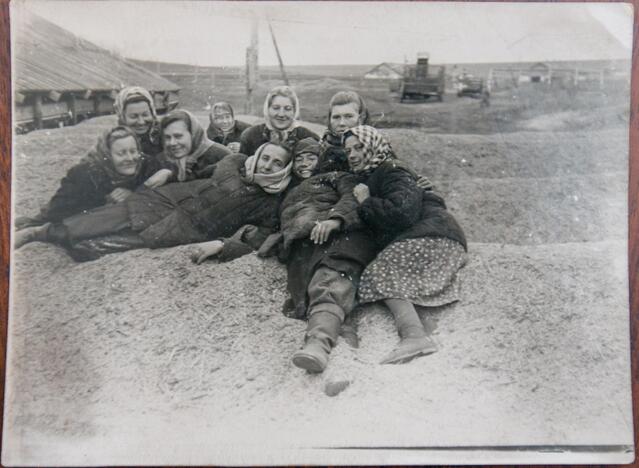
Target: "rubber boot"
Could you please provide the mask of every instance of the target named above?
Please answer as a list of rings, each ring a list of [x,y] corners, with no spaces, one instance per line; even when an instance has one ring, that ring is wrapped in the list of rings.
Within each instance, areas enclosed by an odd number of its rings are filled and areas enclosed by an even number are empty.
[[[336,344],[342,321],[339,317],[329,312],[316,312],[310,316],[308,323],[304,347],[293,354],[292,361],[295,366],[306,370],[311,373],[321,373],[326,368],[331,350]]]
[[[437,345],[427,334],[420,319],[412,304],[405,301],[393,300],[392,304],[387,303],[394,316],[400,338],[400,342],[398,346],[379,363],[384,364],[398,364],[405,363],[417,357],[431,354],[437,351]]]

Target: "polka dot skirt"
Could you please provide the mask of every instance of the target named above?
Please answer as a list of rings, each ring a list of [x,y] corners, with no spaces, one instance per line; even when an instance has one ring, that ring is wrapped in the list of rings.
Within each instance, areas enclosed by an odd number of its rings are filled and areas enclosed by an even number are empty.
[[[377,301],[390,298],[405,299],[416,305],[435,307],[459,300],[460,290],[460,282],[457,276],[458,270],[466,263],[467,255],[462,245],[455,241],[445,238],[418,238],[404,240],[393,243],[386,247],[365,270],[362,276],[358,292],[360,302],[364,303]]]

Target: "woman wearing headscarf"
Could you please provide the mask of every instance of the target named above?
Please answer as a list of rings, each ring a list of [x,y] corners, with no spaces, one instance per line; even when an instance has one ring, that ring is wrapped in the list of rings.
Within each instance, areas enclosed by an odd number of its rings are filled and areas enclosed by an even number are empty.
[[[361,181],[354,189],[354,195],[359,205],[357,211],[361,219],[373,233],[381,251],[363,273],[358,291],[360,303],[383,301],[393,314],[400,337],[400,345],[381,362],[384,363],[401,363],[418,356],[436,352],[437,346],[425,331],[414,306],[441,306],[459,300],[459,283],[457,272],[465,264],[467,244],[463,231],[455,219],[447,210],[443,199],[431,191],[421,189],[416,183],[414,177],[393,158],[391,146],[375,128],[367,126],[357,126],[346,131],[344,135],[346,152],[351,170]]]
[[[39,214],[31,218],[25,217],[16,219],[15,224],[18,229],[43,224],[47,222],[59,222],[68,217],[110,203],[121,203],[134,191],[142,186],[157,187],[162,184],[167,172],[159,161],[142,153],[137,135],[128,127],[118,126],[106,131],[99,139],[94,149],[76,165],[71,168],[60,182],[60,186],[49,202],[41,210]]]
[[[298,120],[300,111],[298,98],[294,91],[288,86],[279,86],[272,89],[267,95],[264,103],[263,112],[265,122],[246,129],[242,134],[240,140],[240,153],[251,154],[261,145],[267,142],[278,144],[285,144],[292,147],[299,141],[305,138],[312,138],[319,141],[319,136],[310,130],[300,125]]]
[[[114,234],[127,234],[122,243],[118,240],[95,255],[146,247],[156,248],[201,242],[231,235],[245,224],[274,229],[278,224],[278,210],[281,194],[289,184],[292,164],[290,149],[268,143],[261,146],[251,158],[241,154],[230,155],[219,162],[211,178],[171,184],[155,189],[147,189],[134,193],[122,204],[103,207],[83,214],[68,218],[61,222],[23,231],[15,240],[16,248],[33,241],[51,242],[74,248],[82,239],[93,239]]]
[[[118,124],[124,126],[130,127],[136,134],[140,142],[142,152],[149,156],[154,156],[158,154],[162,151],[160,136],[158,119],[152,95],[144,88],[137,86],[122,88],[115,99],[114,106],[118,119]]]
[[[232,107],[228,102],[220,101],[212,105],[209,117],[210,121],[207,131],[208,138],[213,141],[228,147],[233,152],[239,152],[240,146],[240,137],[243,131],[250,127],[249,124],[236,120],[234,115],[234,111]]]
[[[182,182],[211,176],[214,165],[231,153],[230,149],[218,143],[211,141],[206,135],[202,126],[196,117],[186,110],[173,110],[162,119],[161,128],[163,151],[158,157],[165,163],[170,164],[174,172],[169,182]]]
[[[334,171],[349,171],[348,163],[344,148],[343,135],[348,129],[360,125],[367,125],[370,119],[370,113],[362,97],[354,91],[340,91],[333,96],[329,104],[328,125],[321,141],[320,167],[323,172]],[[432,188],[432,184],[428,178],[409,169],[416,179],[419,186],[423,188]],[[391,151],[391,157],[396,157]]]

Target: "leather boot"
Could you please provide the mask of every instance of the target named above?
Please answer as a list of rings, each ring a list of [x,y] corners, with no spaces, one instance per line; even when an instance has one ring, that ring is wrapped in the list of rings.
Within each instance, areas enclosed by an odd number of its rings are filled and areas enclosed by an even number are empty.
[[[294,365],[307,371],[313,373],[319,373],[323,372],[327,365],[331,349],[335,346],[342,321],[339,317],[329,312],[316,312],[310,316],[308,323],[304,347],[293,354],[292,361]]]
[[[405,363],[417,357],[431,354],[437,351],[437,346],[433,339],[428,336],[418,315],[413,306],[408,307],[396,308],[391,307],[391,312],[393,313],[400,338],[400,344],[379,363],[384,364],[398,364]]]

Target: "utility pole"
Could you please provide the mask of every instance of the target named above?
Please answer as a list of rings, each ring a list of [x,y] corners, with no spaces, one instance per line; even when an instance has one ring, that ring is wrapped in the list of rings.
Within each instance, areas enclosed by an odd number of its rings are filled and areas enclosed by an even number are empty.
[[[285,85],[289,86],[289,81],[285,71],[283,62],[280,53],[276,40],[270,20],[268,22],[269,28],[273,43],[275,49],[279,64],[280,71]]]
[[[253,92],[257,85],[258,63],[258,25],[257,18],[253,18],[252,23],[250,46],[246,50],[246,91],[245,114],[253,114]]]

